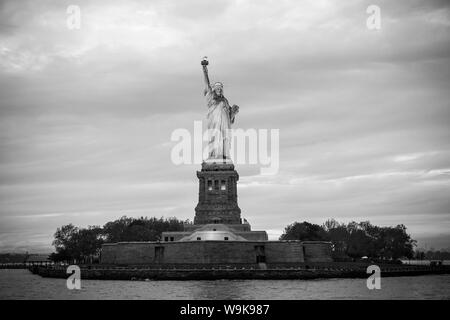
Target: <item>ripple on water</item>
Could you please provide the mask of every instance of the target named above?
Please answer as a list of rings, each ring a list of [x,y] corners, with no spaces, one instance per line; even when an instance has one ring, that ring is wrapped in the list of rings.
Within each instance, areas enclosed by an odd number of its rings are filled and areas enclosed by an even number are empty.
[[[0,269],[0,299],[224,299],[228,300],[243,299],[450,299],[450,275],[434,275],[411,277],[382,278],[381,285],[381,290],[368,290],[366,286],[366,279],[328,279],[306,280],[228,280],[206,281],[132,281],[82,280],[82,290],[68,290],[64,279],[43,278],[32,274],[27,270],[8,270]]]

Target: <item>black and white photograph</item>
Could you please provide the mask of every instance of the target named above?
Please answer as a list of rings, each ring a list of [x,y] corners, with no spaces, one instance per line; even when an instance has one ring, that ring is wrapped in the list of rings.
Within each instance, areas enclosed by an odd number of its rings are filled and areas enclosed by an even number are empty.
[[[450,300],[450,0],[349,0],[187,0],[0,0],[0,300],[146,300],[154,306],[164,302],[171,313],[167,318],[281,317],[275,303],[284,301],[337,300]]]

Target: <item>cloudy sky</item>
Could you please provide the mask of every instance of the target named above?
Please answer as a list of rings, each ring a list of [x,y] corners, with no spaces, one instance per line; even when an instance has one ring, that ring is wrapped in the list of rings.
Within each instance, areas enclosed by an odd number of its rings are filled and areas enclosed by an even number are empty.
[[[211,79],[224,82],[226,97],[241,107],[235,127],[280,129],[280,167],[277,175],[261,176],[258,165],[236,166],[240,176],[238,191],[242,215],[251,223],[254,230],[267,230],[271,239],[277,238],[288,223],[304,220],[320,224],[332,217],[343,222],[369,220],[375,224],[385,226],[403,223],[421,247],[450,248],[450,7],[447,1],[288,1],[201,0],[187,1],[22,1],[0,1],[0,251],[51,251],[52,236],[57,227],[70,223],[80,226],[100,225],[124,215],[193,218],[198,194],[196,172],[198,165],[174,165],[170,157],[172,148],[171,133],[178,128],[193,130],[194,121],[203,120],[206,114],[200,60],[205,55],[209,56]],[[366,8],[373,3],[381,8],[381,30],[368,30]],[[81,10],[81,29],[72,30],[67,27],[68,5],[78,5]]]

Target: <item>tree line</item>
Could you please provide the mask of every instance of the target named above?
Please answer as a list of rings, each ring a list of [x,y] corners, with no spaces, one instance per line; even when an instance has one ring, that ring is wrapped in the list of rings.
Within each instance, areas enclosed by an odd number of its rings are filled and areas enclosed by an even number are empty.
[[[279,240],[326,241],[331,241],[333,249],[333,259],[342,261],[364,257],[376,259],[384,259],[413,258],[416,241],[411,238],[404,225],[398,225],[394,227],[381,227],[373,225],[369,221],[360,222],[340,223],[333,219],[329,219],[322,225],[313,224],[308,222],[295,222],[287,226]],[[55,262],[62,262],[91,263],[98,258],[103,243],[108,243],[138,241],[156,241],[161,240],[161,233],[165,231],[183,231],[185,224],[191,224],[189,220],[183,221],[173,217],[169,218],[144,217],[134,218],[124,216],[119,219],[106,223],[103,227],[97,226],[90,226],[86,228],[80,228],[70,224],[62,226],[55,231],[53,244],[56,251],[50,255],[50,259]]]
[[[107,243],[137,241],[160,241],[161,233],[165,231],[182,231],[184,224],[190,223],[189,220],[183,221],[177,219],[173,217],[164,219],[155,217],[149,218],[146,217],[134,218],[124,216],[119,219],[106,223],[103,227],[97,226],[90,226],[86,228],[80,228],[76,227],[72,224],[64,225],[55,231],[53,244],[56,251],[50,255],[50,259],[55,262],[62,262],[91,263],[98,258],[103,243]]]
[[[366,257],[374,259],[378,259],[395,260],[403,257],[410,258],[414,258],[414,247],[416,243],[406,231],[406,227],[401,224],[394,227],[381,227],[373,225],[368,221],[344,223],[340,223],[333,219],[329,219],[322,225],[312,224],[305,221],[301,223],[296,222],[286,227],[283,234],[281,235],[280,240],[302,240],[331,241],[333,248],[333,258],[338,261]]]
[[[436,250],[432,249],[428,250],[422,249],[417,249],[415,253],[415,259],[422,260],[450,260],[450,250],[448,249]]]

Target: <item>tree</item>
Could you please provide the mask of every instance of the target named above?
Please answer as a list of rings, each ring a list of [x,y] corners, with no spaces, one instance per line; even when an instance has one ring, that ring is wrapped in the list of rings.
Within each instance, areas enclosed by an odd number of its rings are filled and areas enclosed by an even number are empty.
[[[281,235],[280,240],[293,240],[314,241],[319,241],[328,240],[327,232],[320,226],[315,224],[309,223],[305,221],[301,223],[296,222],[286,227],[284,233]]]
[[[329,231],[333,229],[336,229],[341,226],[340,225],[335,219],[331,218],[332,219],[328,219],[322,226],[324,230],[328,232]]]
[[[364,256],[370,256],[372,238],[368,236],[364,230],[358,229],[351,229],[347,245],[347,252],[348,256],[355,258],[360,258]]]
[[[84,261],[85,263],[88,258],[92,262],[94,256],[97,256],[100,252],[103,241],[102,229],[98,226],[90,226],[86,229],[79,229],[78,233],[74,235],[74,241],[76,245],[77,251],[79,253],[78,258]]]
[[[345,256],[347,256],[348,245],[350,237],[350,233],[347,230],[346,226],[344,225],[340,225],[333,228],[329,229],[328,230],[328,236],[333,245],[335,254],[337,258],[338,257],[345,258]]]
[[[72,224],[68,224],[58,228],[54,235],[54,240],[52,244],[54,245],[56,250],[56,254],[49,256],[56,261],[71,261],[77,258],[79,254],[76,245],[75,240],[75,236],[78,232],[78,228]]]
[[[106,223],[103,227],[103,233],[105,237],[105,241],[108,242],[117,242],[124,241],[125,236],[124,236],[127,229],[133,220],[133,218],[127,218],[126,216],[122,216],[120,219],[110,222]]]
[[[54,247],[55,245],[56,253],[51,253],[50,258],[52,261],[59,262],[65,261],[70,262],[75,260],[84,262],[86,259],[98,254],[103,242],[102,235],[102,229],[97,226],[90,226],[86,229],[80,229],[70,224],[57,229],[54,235],[55,240],[53,242]]]
[[[55,246],[56,252],[51,254],[50,259],[56,262],[60,262],[64,261],[69,262],[76,261],[81,262],[92,261],[94,257],[100,253],[101,247],[104,242],[143,241],[158,241],[161,237],[161,233],[165,231],[182,231],[184,228],[184,222],[175,218],[168,218],[166,219],[153,217],[151,218],[144,217],[136,218],[129,218],[124,216],[119,219],[105,224],[102,229],[100,226],[90,226],[87,228],[78,228],[71,224],[58,228],[54,235],[53,245]]]
[[[340,223],[333,219],[328,219],[322,226],[314,225],[307,222],[300,223],[296,222],[287,226],[280,240],[323,240],[330,241],[333,246],[333,257],[337,259],[359,258],[366,256],[377,259],[384,259],[395,260],[404,257],[411,258],[414,254],[413,249],[416,243],[406,231],[405,225],[398,225],[395,227],[381,227],[373,225],[368,221],[357,222],[353,221],[346,225]],[[428,252],[424,256],[436,256],[436,252]],[[443,256],[440,252],[439,256]]]
[[[168,218],[166,219],[153,217],[149,218],[144,217],[138,218],[128,218],[124,216],[119,219],[104,225],[103,232],[106,242],[142,241],[156,241],[160,239],[162,232],[167,231],[182,231],[184,228],[184,222],[175,218]]]
[[[388,227],[382,228],[381,234],[382,252],[382,257],[389,259],[397,259],[402,257],[411,258],[414,256],[414,251],[413,249],[416,244],[416,241],[411,239],[410,235],[406,233],[406,227],[402,224],[395,227]]]

